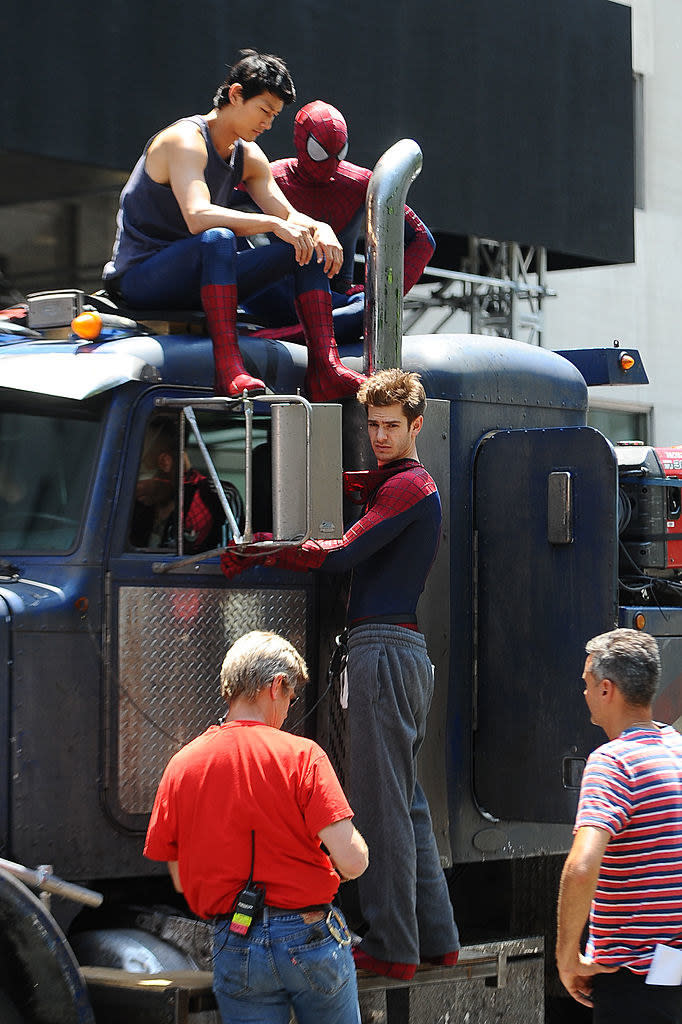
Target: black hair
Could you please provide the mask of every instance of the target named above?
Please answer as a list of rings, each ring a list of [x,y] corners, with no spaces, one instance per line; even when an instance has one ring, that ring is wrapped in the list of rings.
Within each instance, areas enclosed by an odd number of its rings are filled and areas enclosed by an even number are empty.
[[[245,49],[238,52],[238,60],[229,71],[227,77],[216,93],[213,101],[214,107],[221,108],[229,103],[229,88],[236,83],[241,85],[244,101],[268,91],[280,98],[286,106],[294,102],[296,95],[292,79],[284,61],[279,57],[269,54],[261,54],[251,49]]]

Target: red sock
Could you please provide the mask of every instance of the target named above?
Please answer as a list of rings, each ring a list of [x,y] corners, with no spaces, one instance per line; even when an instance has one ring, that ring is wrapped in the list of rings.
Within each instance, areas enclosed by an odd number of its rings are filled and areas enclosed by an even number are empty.
[[[332,401],[347,397],[353,397],[365,379],[363,375],[345,367],[340,360],[333,330],[331,294],[327,291],[319,289],[302,293],[296,299],[296,311],[304,331],[308,352],[308,368],[305,380],[305,388],[311,402]]]
[[[436,957],[426,957],[422,958],[422,963],[427,963],[436,966],[454,966],[458,961],[459,951],[451,951]]]
[[[215,368],[214,390],[216,394],[234,396],[239,395],[244,391],[265,391],[264,383],[246,372],[239,349],[236,326],[237,306],[237,287],[233,284],[228,285],[204,285],[201,289],[201,299],[213,344]]]
[[[409,980],[414,977],[417,965],[391,961],[386,961],[375,958],[357,947],[352,950],[356,968],[366,970],[375,974],[403,980]]]

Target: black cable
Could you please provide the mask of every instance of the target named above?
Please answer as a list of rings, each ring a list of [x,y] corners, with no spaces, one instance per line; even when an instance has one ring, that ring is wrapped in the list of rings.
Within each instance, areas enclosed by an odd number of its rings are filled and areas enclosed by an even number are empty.
[[[289,728],[293,730],[299,727],[312,713],[319,705],[329,692],[333,684],[334,679],[331,676],[324,690],[312,706],[301,716],[297,720],[291,724]]]
[[[682,596],[682,582],[674,580],[651,576],[645,573],[632,557],[622,541],[619,541],[619,546],[623,554],[635,571],[635,575],[631,577],[623,576],[618,579],[619,587],[629,593],[640,593],[643,599],[651,601],[667,621],[668,617],[665,612],[662,603],[662,599],[665,595],[665,590],[670,591],[679,600]]]

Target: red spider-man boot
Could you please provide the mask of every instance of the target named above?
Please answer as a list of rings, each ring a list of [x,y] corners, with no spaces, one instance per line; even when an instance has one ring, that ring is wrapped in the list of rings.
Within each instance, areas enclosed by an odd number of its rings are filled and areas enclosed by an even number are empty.
[[[214,390],[217,395],[240,396],[244,390],[251,392],[262,392],[266,389],[264,383],[246,372],[239,348],[236,326],[237,310],[237,286],[233,284],[218,285],[208,284],[201,287],[201,301],[206,315],[208,327],[213,343],[215,370]]]
[[[304,331],[308,352],[308,367],[305,379],[305,390],[310,401],[315,402],[335,401],[347,397],[354,397],[366,377],[343,366],[339,357],[333,330],[331,294],[327,291],[317,288],[300,294],[296,297],[296,311]]]

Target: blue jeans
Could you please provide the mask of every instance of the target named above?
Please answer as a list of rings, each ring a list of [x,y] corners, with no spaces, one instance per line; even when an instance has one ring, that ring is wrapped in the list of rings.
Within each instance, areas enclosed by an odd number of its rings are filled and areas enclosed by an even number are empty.
[[[223,1024],[289,1024],[290,1008],[294,1008],[298,1024],[360,1024],[356,976],[350,944],[344,945],[331,934],[324,920],[306,926],[299,914],[271,916],[265,907],[262,920],[252,926],[246,938],[229,932],[229,920],[216,924],[214,939],[214,990]]]

